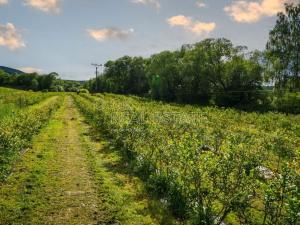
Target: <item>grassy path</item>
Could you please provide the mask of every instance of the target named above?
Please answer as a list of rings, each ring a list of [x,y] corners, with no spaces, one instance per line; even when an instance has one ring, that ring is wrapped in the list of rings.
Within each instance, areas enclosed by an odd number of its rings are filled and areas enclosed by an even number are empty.
[[[57,225],[64,224],[137,224],[172,224],[172,221],[158,203],[146,197],[142,184],[138,179],[131,176],[122,169],[119,164],[120,159],[116,153],[110,149],[108,144],[104,141],[96,141],[89,138],[90,131],[88,126],[83,122],[83,118],[75,107],[71,97],[67,97],[62,108],[58,110],[49,123],[33,141],[33,147],[24,154],[21,161],[17,163],[13,172],[6,182],[0,185],[0,224],[53,224]]]

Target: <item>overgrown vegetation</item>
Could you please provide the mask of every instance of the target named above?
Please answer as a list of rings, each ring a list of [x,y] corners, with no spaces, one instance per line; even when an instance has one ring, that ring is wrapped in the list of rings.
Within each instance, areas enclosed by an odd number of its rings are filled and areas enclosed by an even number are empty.
[[[10,92],[8,90],[6,98],[4,94],[0,95],[0,99],[6,99],[3,101],[8,101],[9,103],[2,102],[0,112],[0,180],[4,179],[10,170],[12,164],[21,152],[25,150],[30,144],[31,139],[49,119],[50,115],[58,108],[60,104],[59,97],[46,94],[27,93],[25,96],[22,92],[23,98],[15,97],[19,95],[14,95],[15,89]],[[20,108],[19,101],[24,102],[33,106]]]
[[[300,198],[300,188],[299,163],[300,155],[299,116],[288,116],[272,113],[261,114],[253,113],[242,113],[229,109],[223,110],[212,108],[198,108],[190,106],[180,107],[148,101],[144,99],[134,98],[115,95],[100,95],[96,98],[88,95],[75,96],[77,104],[95,127],[102,131],[106,131],[122,154],[132,167],[148,185],[149,191],[168,206],[179,219],[189,224],[249,224],[299,224]]]
[[[47,98],[48,98],[55,95],[52,93],[43,94],[34,92],[28,92],[19,90],[4,88],[0,88],[0,119],[5,116],[13,114],[21,110],[38,103]]]

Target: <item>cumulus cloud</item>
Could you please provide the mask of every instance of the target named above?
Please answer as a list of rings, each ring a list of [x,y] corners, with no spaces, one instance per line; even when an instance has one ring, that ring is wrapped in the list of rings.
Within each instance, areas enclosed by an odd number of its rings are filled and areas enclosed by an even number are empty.
[[[209,33],[213,31],[215,29],[216,25],[216,24],[212,22],[212,23],[195,22],[191,28],[190,26],[190,30],[194,33],[198,35],[202,35],[204,33]]]
[[[196,5],[198,8],[202,8],[206,7],[206,4],[205,3],[201,1],[197,1],[196,4]]]
[[[3,5],[8,4],[8,0],[0,0],[0,5]]]
[[[132,0],[132,3],[139,4],[147,5],[151,5],[155,7],[156,9],[160,9],[161,7],[160,2],[157,0]]]
[[[185,15],[177,15],[179,16],[174,16],[168,19],[167,18],[167,22],[170,26],[174,27],[175,26],[183,27],[184,29],[197,35],[207,34],[213,31],[216,27],[216,23],[213,22],[209,23],[201,22],[196,20],[195,22],[192,18],[184,16]]]
[[[24,72],[27,73],[36,73],[41,74],[43,70],[38,68],[30,67],[22,67],[17,69],[19,69],[19,70]]]
[[[168,19],[167,20],[167,21],[170,26],[186,26],[186,27],[191,25],[192,23],[192,21],[190,17],[187,17],[183,15],[177,15],[179,16],[174,16]]]
[[[134,32],[134,29],[124,30],[122,30],[118,28],[102,28],[100,29],[87,29],[88,34],[93,38],[98,41],[104,41],[108,39],[112,39],[125,40],[129,38]]]
[[[9,48],[11,50],[15,50],[26,46],[21,36],[15,26],[11,23],[7,23],[6,25],[1,25],[0,23],[0,46],[4,46]]]
[[[25,4],[30,6],[36,9],[40,10],[44,12],[51,13],[58,13],[60,12],[60,8],[61,2],[63,0],[25,0],[26,3]]]
[[[245,23],[253,23],[257,22],[263,18],[264,17],[270,17],[275,15],[279,12],[284,11],[284,4],[293,2],[295,0],[270,0],[250,1],[240,0],[234,2],[230,5],[225,7],[224,9],[236,22]]]

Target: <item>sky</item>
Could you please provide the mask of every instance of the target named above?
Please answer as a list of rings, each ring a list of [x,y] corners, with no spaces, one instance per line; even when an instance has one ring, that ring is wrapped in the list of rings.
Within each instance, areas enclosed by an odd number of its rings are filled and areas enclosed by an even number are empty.
[[[276,14],[284,9],[284,3],[293,2],[299,2],[300,0],[0,0],[0,65],[20,69],[26,72],[33,72],[44,73],[57,72],[62,79],[87,80],[94,76],[94,69],[90,63],[103,64],[109,60],[113,60],[125,55],[146,57],[164,50],[175,50],[184,44],[192,44],[207,38],[215,38],[224,37],[229,39],[236,45],[246,45],[251,50],[257,49],[263,50],[268,39],[268,33],[276,23]]]

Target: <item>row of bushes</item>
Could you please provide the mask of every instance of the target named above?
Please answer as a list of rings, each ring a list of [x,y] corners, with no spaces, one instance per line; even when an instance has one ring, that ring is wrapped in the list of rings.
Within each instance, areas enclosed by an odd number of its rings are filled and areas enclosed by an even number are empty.
[[[39,93],[35,92],[21,91],[13,89],[6,89],[10,91],[6,93],[0,93],[0,103],[1,105],[5,104],[4,106],[8,104],[12,104],[19,108],[22,108],[33,105],[42,101],[45,100],[45,99],[55,95],[55,93]]]
[[[141,99],[114,95],[100,95],[96,98],[89,95],[75,96],[76,103],[91,123],[102,132],[106,131],[113,143],[123,156],[125,161],[137,172],[147,185],[148,189],[168,207],[178,219],[194,224],[222,224],[223,222],[245,224],[298,224],[300,217],[296,214],[300,209],[300,197],[299,192],[300,176],[296,173],[299,169],[298,161],[300,153],[297,147],[300,140],[297,131],[300,127],[295,123],[296,117],[270,113],[261,115],[254,113],[241,113],[230,109],[222,110],[210,107],[198,109],[190,106],[180,107],[154,102],[148,102]],[[267,176],[266,171],[272,175],[271,179]]]
[[[20,111],[10,116],[7,116],[0,120],[0,180],[3,180],[8,174],[11,168],[12,164],[18,156],[21,151],[29,146],[33,135],[37,134],[41,128],[49,119],[51,115],[61,104],[60,97],[52,97],[40,103]]]

